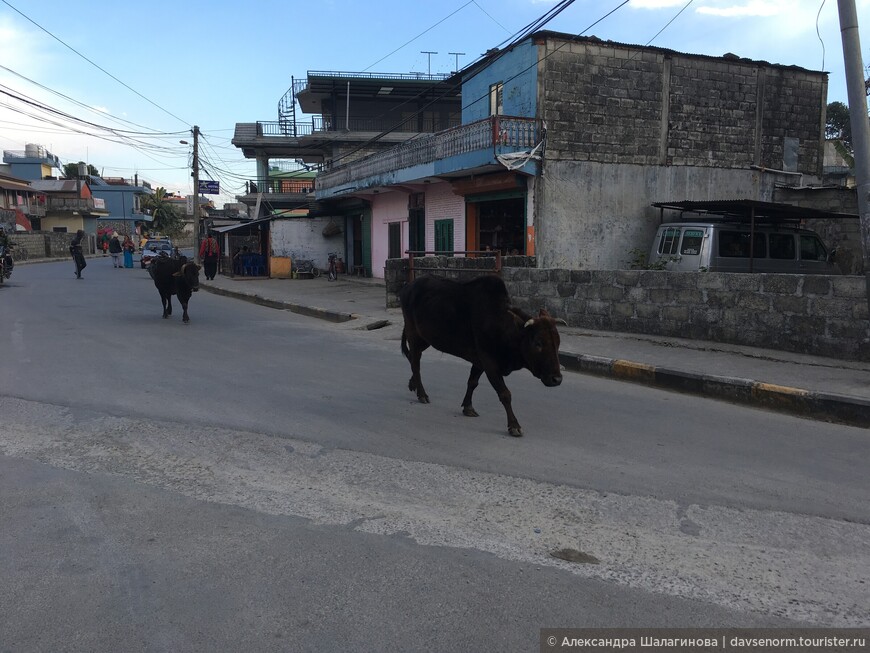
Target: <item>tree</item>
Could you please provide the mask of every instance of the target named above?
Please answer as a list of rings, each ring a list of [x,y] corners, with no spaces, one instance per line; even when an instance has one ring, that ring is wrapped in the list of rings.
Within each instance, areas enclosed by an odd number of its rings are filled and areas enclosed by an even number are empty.
[[[79,165],[85,165],[85,162],[81,161],[77,163],[68,163],[63,166],[62,171],[65,178],[70,179],[75,179],[79,177]],[[87,164],[87,174],[91,176],[99,176],[99,172],[96,167],[90,164]]]
[[[844,142],[847,147],[851,147],[851,129],[849,108],[842,102],[836,101],[827,104],[827,115],[825,131],[825,137],[830,140],[834,139],[838,139]]]
[[[145,195],[140,198],[140,207],[153,218],[151,229],[171,237],[178,237],[184,231],[184,222],[174,206],[168,202],[168,193],[164,187],[158,187],[153,195]]]

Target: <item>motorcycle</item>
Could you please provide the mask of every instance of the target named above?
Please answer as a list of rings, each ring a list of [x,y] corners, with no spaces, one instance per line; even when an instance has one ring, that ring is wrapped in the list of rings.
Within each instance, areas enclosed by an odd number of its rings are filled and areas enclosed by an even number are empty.
[[[12,245],[11,243],[6,247],[0,246],[0,284],[2,284],[5,280],[10,278],[14,267],[14,262],[11,253]]]

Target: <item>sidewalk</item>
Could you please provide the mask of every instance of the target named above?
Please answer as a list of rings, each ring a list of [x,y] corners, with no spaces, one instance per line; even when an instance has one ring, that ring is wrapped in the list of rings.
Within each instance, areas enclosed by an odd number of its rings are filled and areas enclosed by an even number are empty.
[[[605,332],[560,326],[560,358],[564,367],[569,370],[772,409],[815,419],[844,423],[866,428],[870,427],[870,364],[720,343],[634,334]],[[323,277],[307,280],[218,277],[211,281],[200,281],[203,290],[338,323],[353,323],[353,328],[372,329],[387,326],[400,330],[402,323],[401,310],[385,308],[385,288],[382,280],[345,277],[330,283]]]

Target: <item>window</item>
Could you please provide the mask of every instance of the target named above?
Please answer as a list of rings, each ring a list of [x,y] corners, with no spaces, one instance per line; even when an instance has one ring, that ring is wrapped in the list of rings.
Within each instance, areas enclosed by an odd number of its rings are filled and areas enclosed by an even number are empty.
[[[737,231],[726,231],[722,230],[719,235],[719,256],[729,258],[749,258],[750,254],[749,246],[750,240],[750,236],[749,232]],[[754,239],[753,258],[764,258],[766,255],[766,242],[764,234],[756,233]]]
[[[659,243],[658,252],[659,254],[670,255],[677,254],[679,240],[681,229],[669,227],[664,229]]]
[[[490,115],[503,115],[503,83],[499,82],[490,86]]]
[[[704,235],[704,231],[699,229],[686,229],[683,234],[680,252],[681,255],[700,255]]]
[[[819,238],[813,235],[800,235],[800,252],[802,260],[823,261],[827,261],[827,253],[825,248]]]
[[[793,234],[779,234],[773,233],[769,235],[769,246],[770,258],[782,260],[795,260],[795,240]]]
[[[435,251],[439,254],[445,254],[452,255],[454,250],[454,221],[451,219],[444,219],[434,221],[435,237]]]
[[[388,259],[394,259],[401,258],[401,223],[398,222],[388,223]]]

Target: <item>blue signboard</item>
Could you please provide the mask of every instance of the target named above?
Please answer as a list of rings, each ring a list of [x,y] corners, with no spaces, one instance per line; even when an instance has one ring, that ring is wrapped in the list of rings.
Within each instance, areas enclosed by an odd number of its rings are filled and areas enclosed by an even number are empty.
[[[219,181],[203,180],[199,180],[199,192],[203,194],[219,194]]]

